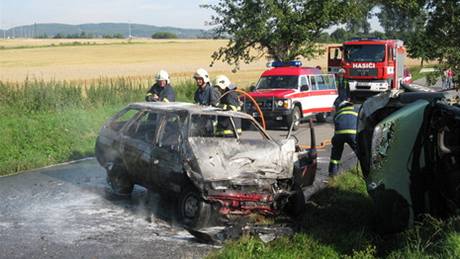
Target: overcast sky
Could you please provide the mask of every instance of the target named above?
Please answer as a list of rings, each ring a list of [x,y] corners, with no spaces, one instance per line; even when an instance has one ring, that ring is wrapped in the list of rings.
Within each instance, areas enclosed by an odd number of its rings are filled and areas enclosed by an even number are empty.
[[[211,10],[200,8],[200,4],[214,3],[218,0],[104,0],[0,0],[0,28],[5,29],[22,25],[29,25],[35,23],[56,23],[75,24],[109,22],[125,22],[145,24],[160,26],[167,26],[187,28],[210,29],[205,25],[205,21],[209,21],[212,14]],[[376,19],[372,19],[371,24],[373,29],[379,29],[380,27]]]

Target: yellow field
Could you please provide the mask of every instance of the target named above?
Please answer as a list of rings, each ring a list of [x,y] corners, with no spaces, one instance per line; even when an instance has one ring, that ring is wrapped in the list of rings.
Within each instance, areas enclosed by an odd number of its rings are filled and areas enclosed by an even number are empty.
[[[173,78],[191,78],[194,71],[200,67],[207,69],[212,76],[221,73],[227,74],[231,80],[243,86],[257,81],[259,75],[266,67],[267,60],[263,59],[248,65],[242,65],[240,71],[232,74],[230,65],[218,62],[213,67],[209,67],[212,52],[225,45],[226,40],[161,40],[141,39],[133,40],[131,44],[127,44],[127,40],[91,39],[78,40],[66,39],[48,39],[42,40],[31,39],[27,40],[0,40],[0,57],[0,80],[7,81],[22,81],[26,78],[52,80],[92,79],[101,77],[133,76],[150,77],[160,69],[165,69],[171,73]],[[326,57],[320,57],[314,60],[302,60],[305,66],[320,66],[326,69]],[[48,45],[70,44],[77,41],[84,43],[90,42],[92,45],[62,46],[52,47]],[[418,60],[408,60],[408,65],[418,64]],[[8,49],[19,46],[27,48]]]

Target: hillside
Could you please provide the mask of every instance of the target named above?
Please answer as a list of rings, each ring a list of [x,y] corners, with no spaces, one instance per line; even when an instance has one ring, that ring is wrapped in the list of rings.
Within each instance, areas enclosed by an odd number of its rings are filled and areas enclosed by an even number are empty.
[[[64,35],[79,34],[83,32],[87,35],[92,35],[95,37],[101,37],[104,35],[122,34],[124,37],[128,37],[130,28],[131,26],[131,35],[134,37],[148,37],[157,32],[168,32],[176,34],[178,38],[201,38],[208,34],[206,30],[169,27],[162,27],[150,25],[140,24],[116,23],[95,23],[75,25],[52,23],[47,23],[45,24],[38,24],[19,26],[8,29],[5,33],[6,37],[14,38],[26,38],[39,37],[45,35],[49,37],[53,37],[58,34]],[[0,37],[3,37],[4,31],[0,29]]]

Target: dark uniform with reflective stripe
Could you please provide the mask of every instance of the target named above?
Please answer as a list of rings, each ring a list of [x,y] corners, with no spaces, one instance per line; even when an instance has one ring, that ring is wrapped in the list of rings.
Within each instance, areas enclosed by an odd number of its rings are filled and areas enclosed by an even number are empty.
[[[150,88],[150,89],[147,93],[145,99],[147,101],[154,101],[171,102],[175,102],[175,92],[171,85],[168,84],[164,87],[162,87],[156,83]],[[154,95],[158,95],[158,100],[151,100],[150,97]]]
[[[337,175],[342,154],[343,152],[345,142],[351,147],[354,152],[356,151],[356,141],[357,123],[357,119],[358,113],[354,109],[353,105],[347,105],[337,110],[336,114],[334,117],[335,132],[332,141],[332,148],[329,167],[329,176],[333,176]]]
[[[227,88],[219,102],[218,107],[222,108],[223,110],[240,111],[241,109],[238,95],[235,91],[231,91]],[[225,136],[234,136],[233,127],[230,120],[226,119],[219,119],[216,128],[216,135]],[[241,133],[241,119],[233,117],[233,119],[237,133]]]
[[[215,89],[208,83],[206,83],[206,85],[203,90],[200,86],[195,92],[194,99],[195,103],[197,103],[201,105],[211,106],[216,106],[218,101],[220,97],[220,94],[217,89]]]

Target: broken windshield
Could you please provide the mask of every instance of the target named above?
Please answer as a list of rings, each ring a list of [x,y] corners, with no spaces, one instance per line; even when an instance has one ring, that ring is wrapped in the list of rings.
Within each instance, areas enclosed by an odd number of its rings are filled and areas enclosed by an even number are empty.
[[[385,57],[385,45],[345,45],[345,60],[349,62],[380,62],[384,61]]]
[[[192,116],[191,120],[190,137],[220,138],[237,138],[241,140],[265,140],[269,138],[250,120],[242,118],[219,115],[214,115],[196,114]]]
[[[264,76],[266,77],[261,77],[257,85],[257,89],[297,89],[298,87],[298,76]]]

